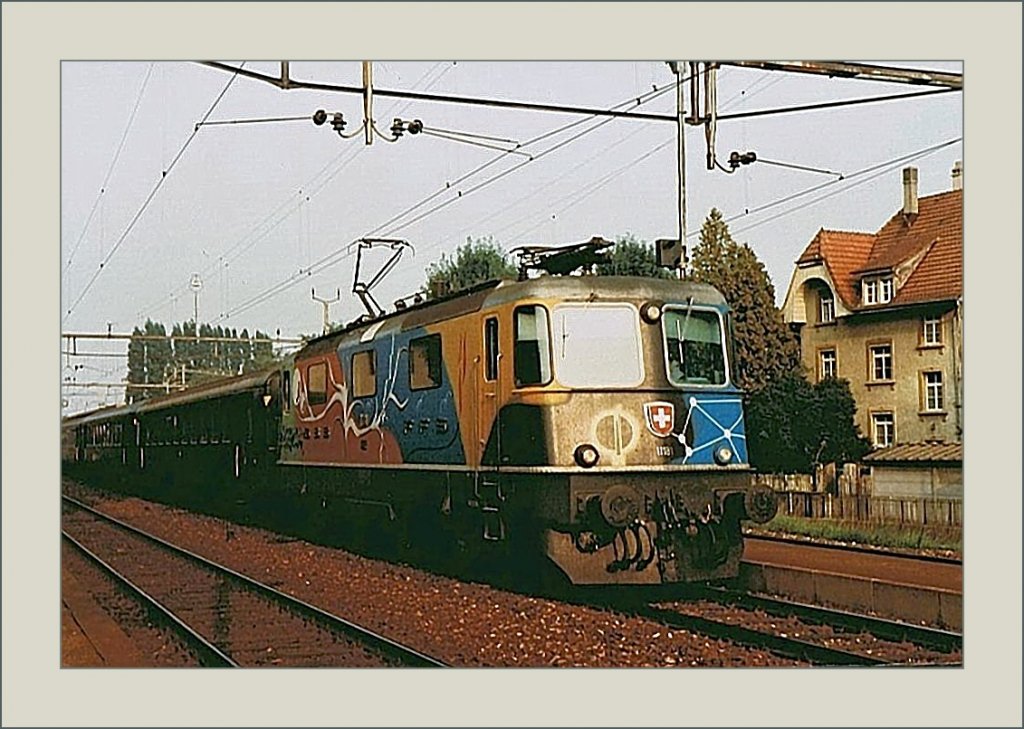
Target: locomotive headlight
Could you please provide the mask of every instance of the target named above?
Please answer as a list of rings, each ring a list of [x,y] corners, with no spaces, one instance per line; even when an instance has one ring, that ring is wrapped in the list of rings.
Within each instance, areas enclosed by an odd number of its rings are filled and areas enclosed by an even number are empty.
[[[728,446],[722,446],[716,450],[714,454],[715,461],[720,465],[726,465],[732,461],[734,453]]]
[[[640,311],[641,317],[646,323],[651,324],[657,323],[660,320],[662,312],[662,302],[654,300],[656,301],[649,301],[642,306]]]
[[[587,444],[583,444],[576,448],[574,454],[575,461],[582,467],[586,468],[590,468],[596,465],[599,459],[599,453],[593,445]]]

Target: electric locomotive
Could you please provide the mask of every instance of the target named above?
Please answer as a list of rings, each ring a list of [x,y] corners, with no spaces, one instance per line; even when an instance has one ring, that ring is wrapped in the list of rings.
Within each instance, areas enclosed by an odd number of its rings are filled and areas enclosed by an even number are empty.
[[[472,551],[497,548],[514,559],[542,553],[575,584],[633,584],[725,579],[737,575],[742,548],[741,520],[767,522],[777,511],[774,493],[751,485],[741,393],[733,380],[730,311],[722,295],[710,286],[684,281],[629,277],[547,275],[518,281],[496,281],[354,324],[311,341],[272,370],[65,420],[65,457],[156,484],[164,491],[202,489],[209,495],[261,491],[314,505],[328,522],[336,515],[359,513],[364,523],[433,540],[443,538]]]
[[[310,342],[282,373],[282,411],[279,463],[290,489],[378,513],[381,523],[399,520],[411,528],[446,527],[468,544],[506,543],[512,551],[541,549],[575,584],[654,583],[735,577],[742,549],[741,520],[769,521],[776,509],[772,492],[751,487],[740,390],[731,379],[730,312],[721,294],[709,286],[687,282],[604,276],[544,276],[517,282],[493,282],[444,300],[426,304]]]

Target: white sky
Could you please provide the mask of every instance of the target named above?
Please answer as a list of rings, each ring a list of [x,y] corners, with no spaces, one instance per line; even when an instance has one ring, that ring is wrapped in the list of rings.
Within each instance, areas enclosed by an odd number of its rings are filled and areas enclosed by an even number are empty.
[[[415,249],[375,290],[374,295],[385,306],[422,285],[425,266],[472,237],[491,236],[507,250],[522,244],[557,244],[632,233],[647,241],[677,232],[676,127],[673,122],[613,120],[471,193],[469,189],[528,159],[512,154],[443,193],[446,186],[501,152],[424,135],[366,146],[361,136],[346,141],[310,121],[201,127],[127,235],[125,231],[232,76],[227,72],[184,62],[65,62],[61,64],[61,183],[62,329],[69,331],[129,331],[148,317],[167,323],[192,318],[194,301],[188,286],[192,273],[200,272],[199,321],[291,336],[320,331],[323,309],[310,296],[331,297],[340,287],[343,300],[331,308],[332,321],[349,321],[363,311],[351,291],[354,255],[309,275],[299,272],[369,233],[409,239]],[[869,231],[879,228],[901,204],[900,163],[878,176],[854,177],[757,213],[752,211],[837,177],[756,162],[731,175],[706,169],[703,129],[687,129],[687,203],[690,246],[711,207],[722,209],[737,240],[749,243],[767,267],[781,302],[796,257],[821,227]],[[723,166],[730,152],[753,150],[762,159],[850,174],[962,136],[962,93],[939,96],[719,122],[716,149]],[[375,87],[609,109],[674,81],[664,62],[377,62],[373,65]],[[603,120],[568,114],[377,98],[373,108],[378,127],[386,132],[393,118],[420,119],[428,126],[525,142],[576,120],[584,123],[524,148],[536,156]],[[719,114],[911,92],[918,86],[726,67],[718,73]],[[353,133],[363,118],[359,95],[280,89],[238,76],[209,116],[209,121],[311,115],[317,109],[343,112]],[[949,189],[951,167],[964,153],[959,142],[909,163],[919,167],[921,196]],[[292,63],[292,78],[360,86],[360,62]],[[124,371],[117,359],[65,360],[65,377],[116,383]],[[672,115],[676,94],[670,89],[638,110]],[[93,390],[93,397],[75,398],[67,410],[116,400],[120,392]],[[961,73],[962,63],[933,61],[890,64]],[[284,281],[290,286],[253,307],[250,300]],[[245,68],[277,74],[277,63],[247,62]],[[427,198],[426,204],[382,230],[378,227]]]

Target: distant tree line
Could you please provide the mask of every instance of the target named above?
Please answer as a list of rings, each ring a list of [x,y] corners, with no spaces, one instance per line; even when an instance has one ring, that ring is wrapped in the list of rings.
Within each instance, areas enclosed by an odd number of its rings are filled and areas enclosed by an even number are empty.
[[[256,371],[274,364],[275,357],[270,336],[258,330],[251,336],[245,328],[241,331],[205,324],[199,324],[197,341],[196,323],[192,320],[173,324],[169,337],[164,324],[147,320],[143,328],[135,327],[128,348],[128,383],[125,399],[129,404],[161,393],[160,389],[149,387],[132,387],[138,385],[190,386],[213,379]],[[203,338],[216,338],[230,341],[204,341]],[[146,339],[142,336],[158,336],[164,339]]]

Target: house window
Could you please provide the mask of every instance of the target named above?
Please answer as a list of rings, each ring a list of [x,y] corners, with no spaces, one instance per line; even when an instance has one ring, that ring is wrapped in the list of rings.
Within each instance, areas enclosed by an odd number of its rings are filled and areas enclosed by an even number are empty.
[[[878,297],[877,281],[873,280],[863,281],[863,300],[865,304],[873,304],[877,303]]]
[[[941,330],[941,321],[939,317],[927,317],[923,319],[922,332],[922,345],[929,346],[941,345],[942,341]]]
[[[826,349],[819,352],[819,381],[828,378],[837,376],[837,358],[835,349]]]
[[[441,383],[441,337],[439,333],[410,341],[409,347],[410,365],[409,373],[411,390],[420,390],[438,387]]]
[[[835,303],[831,293],[822,292],[820,296],[819,323],[825,324],[835,322]]]
[[[886,303],[892,300],[893,296],[893,279],[889,277],[879,280],[879,303]]]
[[[873,443],[876,447],[883,448],[891,446],[895,440],[895,425],[894,414],[891,412],[877,412],[872,414],[872,423]]]
[[[881,344],[869,347],[869,368],[870,380],[875,381],[891,381],[893,377],[892,344]]]
[[[326,363],[318,363],[310,366],[307,371],[308,381],[308,402],[311,404],[321,404],[327,401],[326,372]]]
[[[371,349],[354,353],[351,359],[353,397],[359,398],[373,396],[376,392],[375,361],[375,350]]]
[[[933,371],[923,373],[924,394],[924,403],[926,411],[943,411],[944,407],[943,374],[941,371]]]

